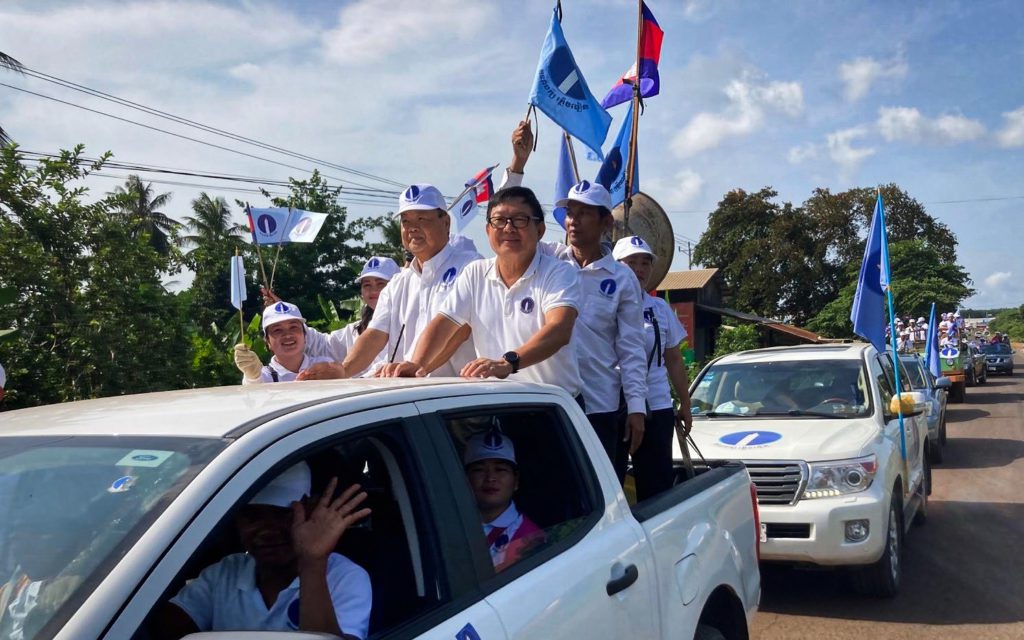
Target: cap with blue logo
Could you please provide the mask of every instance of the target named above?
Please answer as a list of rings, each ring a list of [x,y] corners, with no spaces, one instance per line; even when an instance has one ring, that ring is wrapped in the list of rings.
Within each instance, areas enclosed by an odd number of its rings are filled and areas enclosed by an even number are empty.
[[[359,276],[356,280],[357,283],[368,277],[374,277],[389,281],[400,272],[400,268],[394,260],[388,257],[372,256],[365,264]]]
[[[264,332],[271,326],[278,323],[290,320],[298,320],[305,324],[305,320],[297,306],[283,301],[280,301],[264,309],[262,320],[262,328]]]
[[[483,460],[494,459],[507,461],[516,464],[514,445],[510,439],[500,431],[495,428],[473,436],[467,442],[464,457],[464,466]]]
[[[611,197],[607,189],[602,185],[597,183],[584,180],[571,188],[566,198],[560,200],[555,203],[555,207],[566,207],[570,201],[576,201],[588,205],[602,207],[611,212],[612,208]]]
[[[615,260],[620,261],[632,255],[643,254],[649,255],[655,259],[657,258],[649,244],[640,237],[635,235],[622,238],[616,242],[612,254]]]
[[[306,462],[300,462],[286,470],[272,480],[247,503],[253,505],[267,505],[281,507],[290,507],[292,502],[299,501],[311,492],[311,471]]]
[[[398,215],[405,211],[422,210],[433,210],[438,209],[447,212],[448,205],[440,191],[431,184],[422,183],[411,185],[403,191],[399,198]]]

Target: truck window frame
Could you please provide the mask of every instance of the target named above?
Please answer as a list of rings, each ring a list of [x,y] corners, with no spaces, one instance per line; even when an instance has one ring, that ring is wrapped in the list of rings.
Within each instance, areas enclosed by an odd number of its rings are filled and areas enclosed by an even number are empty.
[[[446,475],[450,481],[451,493],[459,507],[461,524],[472,558],[481,593],[485,597],[575,546],[596,526],[604,515],[605,499],[599,480],[588,453],[579,437],[576,426],[563,407],[555,403],[531,402],[512,406],[498,404],[443,410],[422,415],[424,420],[436,424],[428,430],[439,438],[436,444]],[[480,528],[479,512],[465,479],[465,471],[447,424],[448,420],[488,415],[518,413],[535,413],[539,411],[547,412],[551,417],[574,467],[582,499],[586,501],[589,511],[584,520],[565,538],[520,560],[499,573],[495,571]]]

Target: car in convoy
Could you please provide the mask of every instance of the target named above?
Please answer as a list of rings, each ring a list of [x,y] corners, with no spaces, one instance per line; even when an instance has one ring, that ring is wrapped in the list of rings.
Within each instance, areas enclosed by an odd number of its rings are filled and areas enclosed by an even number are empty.
[[[987,382],[987,373],[986,356],[978,347],[970,343],[961,346],[961,353],[967,354],[964,360],[965,372],[966,386],[976,386]]]
[[[943,459],[943,449],[947,440],[946,411],[948,390],[951,386],[951,382],[944,377],[935,378],[927,368],[921,356],[914,354],[901,354],[900,359],[908,375],[912,389],[923,394],[928,402],[928,409],[925,413],[928,425],[928,441],[927,446],[928,458],[932,464],[940,464]]]
[[[987,373],[992,374],[1000,374],[1013,375],[1014,367],[1013,359],[1014,351],[1009,343],[1005,342],[981,345],[980,350],[985,358]]]
[[[869,344],[855,343],[768,348],[730,354],[708,364],[692,383],[693,440],[706,460],[742,460],[757,487],[761,526],[760,547],[762,561],[850,568],[856,590],[884,598],[897,594],[902,577],[905,536],[912,521],[924,522],[927,512],[930,469],[926,454],[927,433],[925,397],[912,391],[905,371],[901,376],[903,425],[901,434],[894,365],[891,353],[879,353]]]
[[[951,382],[951,386],[948,392],[948,401],[954,403],[961,403],[965,401],[968,382],[968,370],[973,378],[975,362],[967,344],[961,343],[959,338],[954,337],[946,344],[940,347],[940,359],[942,376],[948,378]]]
[[[722,460],[685,474],[672,489],[630,507],[600,442],[577,403],[562,390],[547,385],[449,379],[365,380],[256,385],[146,394],[62,404],[5,413],[0,434],[0,548],[6,577],[34,567],[17,585],[34,596],[22,609],[24,638],[143,640],[151,638],[156,611],[204,568],[240,548],[231,526],[234,514],[281,472],[305,461],[310,470],[314,497],[334,476],[361,485],[373,513],[345,532],[335,549],[366,570],[373,590],[368,636],[375,639],[448,638],[483,640],[600,637],[684,638],[745,640],[760,597],[756,495],[745,466]],[[496,571],[462,462],[467,439],[496,428],[515,443],[519,476],[516,504],[543,532],[538,542],[508,567]],[[194,633],[192,640],[250,638],[250,632]],[[258,636],[267,640],[324,636],[280,631]]]

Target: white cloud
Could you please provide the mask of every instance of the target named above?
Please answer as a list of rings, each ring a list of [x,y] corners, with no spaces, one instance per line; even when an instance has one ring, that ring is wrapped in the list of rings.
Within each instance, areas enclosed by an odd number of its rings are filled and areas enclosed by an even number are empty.
[[[847,101],[854,102],[866,96],[874,83],[881,79],[901,79],[907,76],[908,68],[906,61],[899,57],[886,61],[879,61],[871,57],[860,57],[851,61],[840,64],[839,71],[840,77],[845,84],[845,96]]]
[[[337,26],[322,35],[325,56],[328,60],[345,65],[356,65],[379,59],[397,52],[415,51],[421,56],[427,56],[430,51],[450,49],[453,43],[466,40],[481,32],[488,31],[496,14],[494,7],[484,3],[466,3],[459,0],[432,0],[428,3],[420,0],[361,0],[340,9]]]
[[[999,145],[1003,147],[1015,147],[1024,146],[1024,106],[1012,111],[1003,113],[1004,125],[1002,129],[996,134],[996,138]]]
[[[650,178],[643,186],[645,191],[657,195],[658,202],[667,208],[681,208],[693,204],[702,193],[705,183],[704,178],[691,169],[682,169],[672,178],[667,180],[659,178]]]
[[[799,146],[791,147],[787,154],[787,160],[792,164],[801,164],[806,161],[817,159],[819,155],[819,146],[812,143],[808,143]]]
[[[950,144],[966,142],[981,138],[985,133],[985,127],[981,122],[959,115],[944,115],[934,118],[925,117],[918,109],[910,107],[881,107],[879,111],[877,126],[880,133],[887,141],[905,141],[917,143]]]
[[[697,23],[706,21],[713,16],[716,6],[712,0],[684,0],[683,5],[683,17],[688,21]]]
[[[854,141],[867,135],[870,131],[865,127],[855,127],[834,132],[827,135],[827,147],[831,160],[839,165],[844,176],[851,176],[865,159],[876,153],[876,149],[869,147],[856,148],[852,146]]]
[[[799,82],[773,82],[760,84],[744,79],[737,79],[730,82],[724,91],[730,104],[722,113],[704,112],[698,113],[672,140],[672,149],[678,157],[688,157],[718,146],[728,138],[748,135],[762,128],[770,111],[778,112],[790,117],[799,116],[803,111],[803,91]]]
[[[991,274],[984,279],[984,282],[987,287],[991,289],[997,289],[1012,278],[1012,272],[1005,272],[999,271]]]

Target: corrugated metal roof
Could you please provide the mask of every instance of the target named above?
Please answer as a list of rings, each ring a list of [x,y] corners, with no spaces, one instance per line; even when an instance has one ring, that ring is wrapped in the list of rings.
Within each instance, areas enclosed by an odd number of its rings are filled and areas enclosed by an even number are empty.
[[[787,334],[808,342],[815,343],[822,341],[822,337],[810,331],[772,319],[763,317],[729,308],[721,308],[697,303],[697,308],[721,315],[730,317],[754,323],[774,331]]]
[[[683,271],[669,272],[658,286],[657,290],[661,291],[668,290],[682,290],[703,289],[714,277],[718,273],[719,269],[715,268],[705,269]]]

